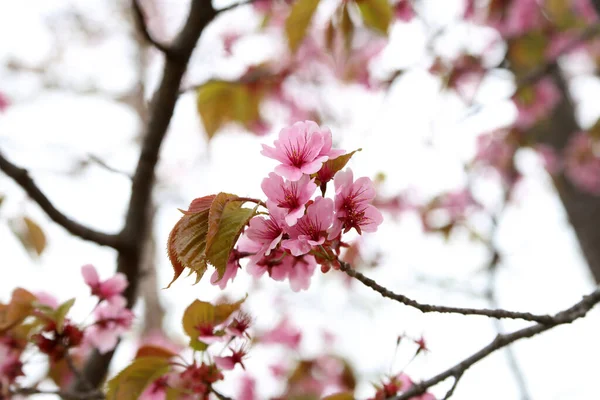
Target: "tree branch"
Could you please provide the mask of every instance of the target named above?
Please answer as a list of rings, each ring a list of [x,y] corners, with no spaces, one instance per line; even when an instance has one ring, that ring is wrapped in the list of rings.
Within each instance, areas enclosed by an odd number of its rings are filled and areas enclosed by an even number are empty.
[[[419,310],[424,313],[432,312],[443,313],[451,313],[465,315],[477,315],[500,319],[520,319],[528,321],[538,322],[544,324],[553,322],[553,317],[549,315],[540,315],[524,312],[514,312],[501,309],[480,309],[453,307],[433,305],[420,303],[403,295],[395,293],[378,284],[378,283],[355,270],[346,262],[339,260],[340,265],[340,269],[347,274],[383,296]]]
[[[240,1],[232,4],[216,11],[217,13],[218,14],[231,10],[244,5],[248,5],[253,3],[257,1],[258,0],[242,0]]]
[[[101,393],[97,391],[85,392],[72,392],[56,390],[43,390],[35,388],[17,388],[19,389],[10,390],[10,394],[23,396],[44,395],[54,395],[66,400],[102,400],[106,397]]]
[[[24,190],[34,202],[36,202],[40,207],[52,220],[72,234],[83,239],[96,243],[100,245],[107,246],[117,249],[121,249],[121,244],[119,238],[116,234],[109,234],[97,231],[83,225],[71,219],[65,215],[56,208],[39,188],[30,176],[27,170],[19,167],[12,163],[0,152],[0,169]]]
[[[540,323],[513,332],[509,334],[500,334],[489,344],[469,357],[447,370],[427,380],[417,384],[402,394],[393,398],[393,400],[408,400],[413,397],[422,394],[429,388],[445,380],[450,377],[457,377],[461,375],[474,364],[496,351],[518,340],[531,337],[553,328],[559,325],[568,324],[576,320],[585,316],[594,306],[600,302],[600,288],[588,295],[584,296],[582,300],[571,307],[558,313],[552,317],[552,322],[544,324]]]
[[[160,149],[173,114],[181,82],[191,55],[202,32],[217,13],[209,0],[192,0],[189,14],[183,28],[170,47],[159,86],[152,99],[148,114],[149,118],[146,127],[141,151],[135,172],[132,179],[131,195],[123,229],[119,235],[125,246],[119,253],[117,263],[117,271],[125,274],[129,283],[124,295],[130,308],[134,305],[139,285],[144,244],[150,231],[148,214],[152,204],[152,191],[155,180],[155,168],[158,162]],[[114,351],[104,354],[94,351],[83,367],[83,375],[94,387],[98,387],[105,378]],[[74,386],[76,391],[80,390],[82,383],[79,379]]]
[[[157,49],[163,53],[164,53],[166,57],[170,57],[169,56],[171,49],[167,46],[161,43],[154,39],[149,30],[146,21],[141,5],[138,0],[132,0],[132,6],[134,19],[137,27],[144,39]]]

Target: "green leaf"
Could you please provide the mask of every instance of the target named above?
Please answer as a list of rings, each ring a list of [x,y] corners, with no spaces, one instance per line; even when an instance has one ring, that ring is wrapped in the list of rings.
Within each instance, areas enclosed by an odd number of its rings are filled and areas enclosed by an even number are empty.
[[[211,243],[211,247],[206,249],[206,256],[211,265],[217,269],[219,280],[223,277],[230,254],[244,227],[252,217],[256,215],[256,209],[241,208],[242,201],[230,201],[225,204],[220,217],[218,229]]]
[[[56,325],[56,329],[58,333],[62,333],[62,330],[64,325],[64,321],[68,313],[74,304],[75,302],[75,297],[63,303],[58,307],[54,313],[53,318]]]
[[[355,153],[363,150],[360,148],[351,152],[340,156],[334,159],[326,161],[323,165],[320,171],[311,175],[311,177],[315,178],[315,182],[318,186],[326,183],[332,179],[336,173],[343,169]]]
[[[37,223],[27,216],[23,216],[20,220],[11,220],[10,227],[14,234],[21,242],[24,248],[31,254],[35,254],[38,256],[45,250],[47,243],[46,237],[42,229]]]
[[[215,239],[216,235],[218,231],[222,216],[226,205],[231,201],[238,198],[238,196],[231,194],[220,192],[214,199],[210,207],[209,212],[209,217],[208,222],[209,222],[206,245],[206,252],[210,251],[210,249]]]
[[[355,3],[357,4],[362,16],[364,24],[368,27],[387,36],[389,27],[393,17],[393,12],[392,7],[388,0],[360,0]]]
[[[353,393],[351,392],[341,392],[324,397],[322,400],[354,400],[355,398]]]
[[[517,75],[528,72],[542,64],[545,60],[545,54],[548,42],[548,39],[546,34],[540,31],[533,31],[519,37],[508,41],[508,50],[507,55],[513,69]]]
[[[233,122],[238,122],[249,130],[257,122],[261,119],[259,108],[264,92],[257,84],[248,84],[241,82],[231,82],[218,80],[214,80],[201,85],[197,90],[197,107],[205,129],[209,139],[213,137],[219,129],[228,123]]]
[[[298,49],[304,38],[313,16],[319,4],[319,0],[298,0],[293,3],[291,11],[285,22],[285,30],[290,50],[294,53]]]
[[[138,350],[134,358],[136,359],[146,357],[154,357],[159,358],[170,359],[178,354],[166,348],[160,346],[150,345],[142,345]]]
[[[129,400],[139,398],[142,392],[154,381],[164,375],[169,371],[169,363],[168,359],[161,357],[143,357],[134,360],[130,365],[123,370],[116,376],[108,382],[106,400]]]
[[[229,318],[230,315],[237,311],[245,300],[245,298],[233,303],[224,303],[216,305],[204,301],[196,300],[187,307],[183,314],[182,323],[184,331],[190,338],[190,347],[197,350],[201,351],[205,350],[207,346],[202,342],[198,340],[199,333],[197,327],[201,325],[209,324],[213,326],[219,325]],[[200,349],[195,347],[200,345]]]

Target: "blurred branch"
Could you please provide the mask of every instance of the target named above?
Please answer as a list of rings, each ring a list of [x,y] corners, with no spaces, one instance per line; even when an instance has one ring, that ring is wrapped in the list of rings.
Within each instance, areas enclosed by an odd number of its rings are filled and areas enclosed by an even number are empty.
[[[552,323],[554,320],[552,316],[548,315],[536,315],[531,313],[521,312],[514,312],[501,309],[480,309],[440,306],[420,303],[403,295],[394,293],[361,273],[353,269],[349,263],[339,260],[340,265],[340,269],[348,275],[354,278],[383,296],[419,310],[424,313],[432,312],[443,313],[452,313],[464,315],[475,315],[484,316],[501,319],[520,319],[530,321],[538,322],[542,324]]]
[[[140,280],[144,246],[150,231],[148,214],[151,210],[152,194],[155,182],[155,168],[157,164],[162,143],[166,135],[178,97],[180,84],[192,53],[203,30],[217,14],[209,0],[192,0],[188,17],[182,29],[171,45],[158,88],[151,101],[141,151],[132,181],[131,195],[123,229],[119,235],[125,247],[119,252],[117,263],[117,272],[124,273],[130,283],[124,294],[129,308],[133,306],[137,297]],[[115,351],[104,354],[94,351],[83,367],[83,376],[97,387],[103,382]],[[76,391],[83,387],[80,379],[73,384]]]
[[[131,180],[132,176],[126,172],[112,167],[99,157],[91,153],[88,153],[88,157],[89,161],[96,163],[96,164],[110,172],[125,176],[126,177]]]
[[[552,318],[552,322],[543,324],[539,323],[513,332],[509,334],[500,334],[489,344],[474,354],[445,371],[427,380],[417,384],[402,394],[393,398],[393,400],[406,400],[424,393],[429,388],[451,377],[455,377],[455,379],[463,374],[473,365],[497,350],[501,349],[518,340],[526,338],[532,337],[560,325],[568,324],[576,320],[585,316],[594,306],[600,302],[600,288],[597,289],[569,308],[556,314]]]
[[[237,2],[223,8],[216,10],[217,14],[219,14],[236,8],[244,5],[248,5],[253,3],[257,1],[258,0],[244,0]]]
[[[157,49],[163,53],[168,57],[171,50],[168,46],[162,44],[153,38],[146,23],[146,19],[143,12],[142,7],[138,0],[132,0],[132,5],[134,18],[137,26],[144,39]]]
[[[34,202],[36,202],[42,209],[52,220],[72,234],[83,239],[105,246],[108,246],[118,250],[122,247],[119,237],[114,234],[109,234],[97,231],[83,225],[71,219],[58,210],[54,206],[29,175],[28,171],[17,166],[6,159],[0,151],[0,169],[24,190]]]

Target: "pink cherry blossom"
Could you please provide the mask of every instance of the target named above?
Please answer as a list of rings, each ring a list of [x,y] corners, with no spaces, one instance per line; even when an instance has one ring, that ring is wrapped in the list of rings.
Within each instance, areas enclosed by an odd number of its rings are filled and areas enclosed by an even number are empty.
[[[307,208],[307,213],[293,226],[288,229],[290,239],[282,242],[282,247],[290,251],[292,255],[299,256],[307,253],[315,246],[322,245],[325,241],[327,236],[327,232],[333,221],[333,200],[321,197],[317,197],[314,203]]]
[[[515,145],[508,142],[508,132],[503,130],[499,130],[481,135],[477,138],[477,152],[475,158],[476,161],[493,168],[499,173],[502,178],[508,179],[516,149]]]
[[[282,163],[275,168],[276,173],[281,176],[292,181],[297,181],[301,178],[303,174],[311,174],[316,172],[321,168],[322,164],[330,158],[335,158],[344,153],[344,150],[333,150],[331,132],[328,128],[320,128],[314,121],[305,121],[301,122],[297,122],[290,127],[286,127],[281,130],[279,134],[279,139],[274,142],[275,147],[271,147],[263,144],[263,149],[261,153]]]
[[[549,115],[553,108],[557,105],[560,100],[561,96],[559,91],[554,84],[551,79],[547,78],[539,81],[532,87],[528,87],[524,89],[519,93],[513,97],[513,99],[518,111],[518,116],[515,125],[521,129],[527,129],[534,125],[539,120]]]
[[[10,101],[8,99],[4,94],[0,92],[0,113],[6,111],[10,105]]]
[[[220,280],[218,270],[215,270],[211,277],[210,281],[212,285],[218,286],[223,290],[224,290],[229,280],[233,281],[235,278],[240,267],[239,258],[235,255],[238,253],[234,249],[230,254],[228,262],[227,262],[225,271]]]
[[[534,30],[543,26],[545,19],[541,11],[540,5],[538,0],[515,0],[511,2],[501,23],[494,25],[504,37],[510,37],[521,36],[529,31]]]
[[[439,208],[443,209],[448,213],[451,220],[455,220],[465,215],[467,208],[478,205],[477,204],[468,188],[464,188],[464,189],[457,191],[447,193],[440,199],[438,204]]]
[[[120,296],[114,296],[100,303],[94,312],[96,322],[85,330],[85,339],[101,353],[106,353],[114,349],[117,344],[119,336],[128,331],[132,324],[134,315],[130,310],[126,308],[126,299]]]
[[[52,295],[44,291],[39,291],[35,293],[35,295],[38,303],[49,307],[55,309],[59,306],[59,303],[55,296]]]
[[[114,276],[104,281],[100,281],[99,276],[94,266],[90,264],[82,266],[82,275],[86,284],[91,287],[92,294],[97,296],[102,300],[108,300],[116,296],[120,296],[128,285],[127,279],[124,274],[118,273]]]
[[[344,171],[338,172],[334,178],[334,182],[336,194],[335,199],[335,209],[336,213],[333,227],[329,235],[329,240],[338,237],[343,228],[346,233],[353,227],[360,235],[364,229],[365,232],[375,232],[377,228],[383,221],[383,217],[377,208],[370,204],[377,195],[372,182],[368,177],[362,177],[353,182],[353,171],[349,168]]]
[[[260,343],[267,344],[281,344],[293,350],[298,350],[302,337],[302,333],[298,328],[291,324],[287,318],[285,318],[280,321],[278,325],[271,330],[264,333],[260,338]]]
[[[239,392],[236,398],[239,400],[255,400],[258,398],[256,392],[256,380],[249,375],[243,375],[241,378],[241,382]]]
[[[268,178],[263,179],[261,187],[268,199],[269,212],[272,216],[273,223],[277,225],[270,227],[276,231],[281,226],[282,216],[287,225],[291,226],[295,224],[298,218],[304,215],[305,205],[314,193],[317,187],[313,180],[307,175],[303,175],[298,181],[284,181],[282,177],[274,173],[270,173]],[[278,212],[277,208],[281,208],[283,212]],[[258,225],[254,228],[258,231]],[[256,236],[253,232],[252,235]],[[263,227],[263,230],[267,227]]]
[[[596,195],[600,195],[600,157],[598,154],[598,142],[585,132],[580,132],[575,134],[570,140],[565,150],[564,156],[565,166],[565,175],[581,190]]]
[[[244,359],[246,355],[246,350],[242,349],[236,351],[231,349],[232,354],[228,356],[220,357],[222,356],[215,356],[214,359],[215,364],[219,369],[224,370],[230,370],[234,369],[235,365],[239,364],[244,370],[245,368],[243,363],[243,359]]]
[[[410,0],[399,0],[394,7],[394,14],[397,19],[403,22],[410,22],[414,18],[415,14]]]
[[[296,292],[308,289],[317,264],[315,258],[310,255],[305,255],[300,257],[289,256],[285,257],[282,261],[283,264],[287,264],[288,278],[292,291]]]
[[[209,344],[218,343],[216,342],[221,342],[225,339],[224,335],[219,335],[216,328],[213,324],[209,323],[202,323],[195,327],[199,334],[198,335],[197,339],[204,343]]]
[[[167,376],[163,376],[152,382],[144,391],[140,396],[138,400],[164,400],[166,397],[166,391],[169,386],[167,380],[168,380]]]
[[[266,271],[270,277],[277,281],[284,281],[289,275],[289,263],[284,263],[282,262],[287,256],[285,252],[280,249],[276,249],[267,256],[265,255],[258,254],[252,257],[246,268],[246,271],[255,278],[260,278]]]

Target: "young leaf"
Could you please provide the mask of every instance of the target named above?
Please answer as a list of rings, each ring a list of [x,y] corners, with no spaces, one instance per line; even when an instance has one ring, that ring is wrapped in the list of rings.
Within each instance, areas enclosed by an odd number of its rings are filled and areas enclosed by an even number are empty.
[[[296,0],[293,5],[290,13],[285,22],[285,30],[290,50],[294,53],[298,49],[304,38],[313,16],[319,3],[319,0]]]
[[[116,376],[108,382],[106,400],[123,400],[138,399],[146,387],[169,371],[169,360],[162,357],[142,357],[136,359]]]
[[[169,359],[177,355],[177,353],[163,347],[152,345],[144,345],[139,348],[134,358],[136,359],[146,357],[151,357]]]
[[[387,36],[390,23],[391,23],[393,15],[393,10],[389,0],[361,0],[356,2],[361,13],[363,21],[366,26],[375,30]]]
[[[199,281],[207,268],[206,261],[204,254],[208,229],[208,219],[210,207],[215,197],[214,195],[200,198],[193,200],[187,211],[181,211],[185,214],[176,224],[169,235],[168,244],[168,255],[174,269],[174,277],[167,287],[168,288],[181,274],[185,268],[189,268],[191,271],[196,272]]]
[[[238,201],[229,201],[224,207],[220,218],[218,230],[211,244],[211,247],[206,249],[206,256],[209,262],[217,269],[219,280],[223,277],[230,254],[244,227],[252,217],[256,215],[256,209],[241,208],[242,202]]]
[[[326,186],[326,183],[333,179],[334,175],[345,167],[348,162],[355,153],[363,150],[360,148],[351,152],[340,156],[334,159],[326,161],[318,172],[311,175],[311,177],[315,178],[315,183],[320,186],[321,186],[321,190],[324,194]]]
[[[55,311],[53,317],[56,325],[56,329],[58,333],[62,333],[65,318],[68,313],[74,304],[75,302],[75,298],[71,298],[59,306]]]
[[[21,323],[30,314],[33,309],[33,304],[37,299],[33,294],[22,288],[17,288],[13,291],[10,303],[6,304],[0,304],[0,332],[8,330]]]
[[[199,333],[197,328],[199,325],[210,324],[214,326],[218,325],[224,322],[236,311],[237,311],[245,300],[245,298],[233,303],[224,303],[216,305],[198,300],[196,300],[189,305],[184,312],[182,323],[184,331],[192,340],[197,340]]]
[[[208,252],[213,243],[218,230],[225,207],[229,202],[233,200],[238,198],[238,196],[231,194],[220,192],[214,199],[210,207],[209,211],[209,215],[208,224],[209,222],[206,244],[206,252]]]
[[[28,217],[24,216],[21,220],[11,220],[9,225],[14,234],[21,242],[24,248],[31,254],[41,255],[45,248],[47,243],[45,235],[40,226]]]

